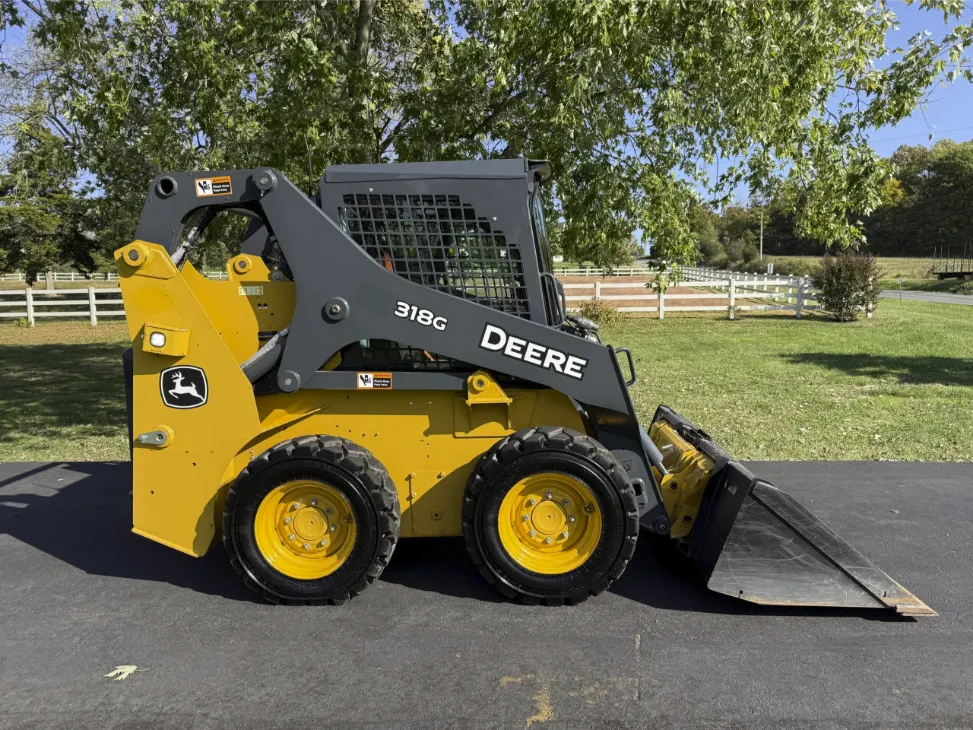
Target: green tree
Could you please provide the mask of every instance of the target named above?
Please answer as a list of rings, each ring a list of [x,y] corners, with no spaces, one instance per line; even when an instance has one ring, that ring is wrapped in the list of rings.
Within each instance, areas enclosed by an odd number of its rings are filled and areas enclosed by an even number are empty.
[[[690,205],[688,216],[690,230],[703,263],[708,266],[715,265],[722,265],[725,261],[725,252],[719,237],[720,216],[708,206],[697,201],[693,201]]]
[[[38,273],[63,263],[69,263],[87,270],[94,266],[92,236],[84,228],[85,206],[84,199],[76,193],[75,169],[72,156],[61,139],[53,134],[42,121],[36,120],[18,123],[12,131],[13,150],[0,177],[0,270],[12,269],[24,271],[31,282]]]
[[[973,210],[970,205],[973,194],[973,142],[957,143],[951,140],[941,140],[930,148],[919,146],[902,146],[888,160],[894,168],[896,185],[886,191],[884,203],[866,222],[870,251],[887,255],[931,255],[933,246],[969,243],[973,238]]]
[[[691,259],[696,249],[688,213],[696,182],[706,182],[719,198],[744,181],[757,190],[787,169],[799,194],[792,198],[795,225],[803,235],[845,245],[860,238],[859,218],[877,206],[887,172],[868,145],[865,131],[906,117],[935,80],[958,71],[970,75],[961,50],[973,40],[969,26],[960,25],[942,38],[916,35],[903,50],[887,51],[884,38],[897,19],[886,2],[719,2],[568,0],[553,2],[474,0],[369,0],[287,3],[125,0],[114,3],[22,0],[33,16],[34,40],[52,59],[52,91],[79,132],[80,162],[94,175],[121,228],[131,229],[149,179],[160,170],[276,166],[293,179],[303,179],[309,161],[318,174],[326,163],[529,155],[552,160],[557,174],[545,200],[549,219],[565,221],[558,243],[570,259],[610,262],[639,228],[665,258]],[[923,6],[958,20],[964,4],[958,0],[929,0]],[[739,161],[708,182],[705,172],[717,155]]]
[[[895,178],[899,183],[905,201],[914,202],[927,196],[927,181],[932,155],[931,149],[921,145],[914,146],[902,145],[891,155],[890,160],[895,170]]]

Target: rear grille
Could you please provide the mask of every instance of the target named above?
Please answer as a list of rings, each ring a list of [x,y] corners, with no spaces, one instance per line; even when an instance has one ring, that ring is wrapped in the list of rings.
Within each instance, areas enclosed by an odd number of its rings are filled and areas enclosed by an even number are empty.
[[[529,319],[529,306],[520,251],[517,244],[508,242],[502,230],[496,230],[488,218],[479,216],[471,204],[463,203],[457,195],[345,194],[338,216],[350,236],[374,259],[407,280],[514,315]]]

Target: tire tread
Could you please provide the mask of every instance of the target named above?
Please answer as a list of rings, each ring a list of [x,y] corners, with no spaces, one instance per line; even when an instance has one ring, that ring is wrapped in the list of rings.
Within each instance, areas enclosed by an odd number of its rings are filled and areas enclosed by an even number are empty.
[[[399,537],[400,527],[400,510],[397,492],[387,469],[366,448],[346,439],[324,435],[299,437],[277,444],[254,458],[232,483],[227,493],[222,520],[223,543],[233,570],[242,577],[245,585],[270,603],[293,605],[339,605],[361,593],[379,577],[391,558]],[[241,490],[252,476],[274,464],[291,459],[316,459],[338,467],[350,473],[364,485],[378,516],[379,534],[374,558],[361,579],[343,594],[325,599],[295,599],[279,595],[261,585],[247,573],[233,545],[232,532],[233,511]]]
[[[464,495],[462,520],[464,540],[471,559],[485,579],[502,594],[521,603],[532,605],[539,603],[551,606],[567,604],[575,605],[603,592],[622,575],[634,553],[639,530],[638,505],[635,491],[622,466],[604,446],[594,439],[575,430],[561,427],[539,427],[519,431],[499,441],[481,457],[470,476]],[[487,483],[500,471],[503,466],[526,453],[546,450],[568,452],[588,459],[608,475],[618,492],[625,515],[625,536],[617,559],[604,576],[586,589],[569,596],[545,598],[522,593],[503,582],[484,558],[476,537],[475,513],[477,500]]]

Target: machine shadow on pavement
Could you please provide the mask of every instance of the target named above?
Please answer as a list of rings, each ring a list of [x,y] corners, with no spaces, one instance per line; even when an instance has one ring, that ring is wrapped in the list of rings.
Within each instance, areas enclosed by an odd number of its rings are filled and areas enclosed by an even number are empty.
[[[26,471],[13,478],[0,478],[0,532],[46,553],[89,574],[167,583],[199,592],[241,601],[259,601],[232,571],[221,548],[197,560],[132,533],[131,494],[131,469],[129,463],[75,462],[70,464],[54,463]]]
[[[609,592],[653,608],[676,611],[736,615],[851,617],[885,621],[912,621],[916,619],[894,615],[884,610],[758,606],[710,591],[694,576],[690,567],[683,565],[680,557],[654,544],[649,535],[642,534],[634,556],[622,577],[610,587]],[[380,580],[418,590],[433,592],[448,596],[496,602],[505,600],[484,581],[468,557],[461,537],[401,541]],[[596,597],[592,601],[605,600],[604,596]]]
[[[261,602],[234,574],[220,545],[202,559],[192,559],[131,532],[131,472],[129,463],[77,462],[40,465],[9,478],[0,477],[0,531],[87,573],[95,575],[161,582],[198,592],[246,602]],[[857,617],[878,620],[909,620],[882,610],[757,606],[709,591],[676,556],[654,544],[644,532],[626,571],[609,592],[655,609],[737,615]],[[482,577],[468,557],[462,538],[428,538],[401,541],[380,580],[410,589],[487,602],[505,601]]]

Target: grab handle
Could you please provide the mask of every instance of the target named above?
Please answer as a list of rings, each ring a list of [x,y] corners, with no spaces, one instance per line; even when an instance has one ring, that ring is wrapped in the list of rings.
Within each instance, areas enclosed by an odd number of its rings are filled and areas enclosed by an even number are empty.
[[[627,388],[636,382],[637,377],[632,354],[629,348],[623,347],[613,349],[617,356],[618,353],[624,353],[627,358],[631,375],[631,379],[624,382]]]

